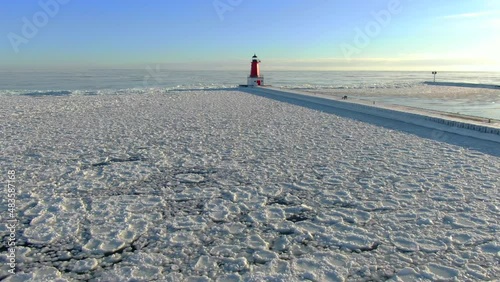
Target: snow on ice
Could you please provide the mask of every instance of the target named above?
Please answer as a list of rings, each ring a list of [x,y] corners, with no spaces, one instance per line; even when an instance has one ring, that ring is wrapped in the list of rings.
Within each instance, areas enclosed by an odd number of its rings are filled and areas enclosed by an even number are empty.
[[[332,114],[231,90],[212,90],[162,94],[82,96],[0,97],[2,169],[15,168],[18,182],[17,207],[16,275],[9,276],[6,257],[8,229],[1,225],[1,277],[8,281],[336,281],[500,280],[500,160],[497,156]],[[7,213],[6,191],[2,191],[1,214]]]

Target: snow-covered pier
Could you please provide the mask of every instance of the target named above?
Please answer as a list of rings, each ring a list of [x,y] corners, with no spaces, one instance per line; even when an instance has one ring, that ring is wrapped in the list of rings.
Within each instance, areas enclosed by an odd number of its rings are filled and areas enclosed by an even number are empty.
[[[263,87],[245,91],[273,98],[279,98],[292,101],[313,104],[320,106],[340,109],[377,117],[400,121],[406,123],[425,127],[437,131],[442,131],[500,143],[500,121],[492,119],[473,117],[457,114],[429,110],[397,105],[386,105],[378,103],[369,104],[366,100],[345,100],[327,95],[307,93],[294,90],[285,90],[269,87]]]

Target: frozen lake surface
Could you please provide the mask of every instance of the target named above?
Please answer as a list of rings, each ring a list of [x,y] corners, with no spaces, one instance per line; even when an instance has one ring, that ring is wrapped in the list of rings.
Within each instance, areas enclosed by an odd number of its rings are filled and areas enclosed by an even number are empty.
[[[346,96],[389,104],[409,106],[433,110],[464,114],[500,120],[500,73],[490,72],[439,72],[436,83],[425,82],[432,79],[431,72],[336,71],[263,71],[266,83],[282,89],[297,90],[325,94],[338,97]],[[186,91],[228,88],[247,82],[248,69],[229,71],[186,71],[172,70],[160,65],[151,65],[141,69],[104,69],[80,70],[74,69],[64,70],[12,71],[0,71],[0,96],[10,95],[45,96],[94,95],[119,95],[131,93],[146,94],[152,91],[161,92],[176,90]]]
[[[83,96],[0,96],[1,164],[3,171],[15,170],[17,187],[16,274],[4,281],[340,281],[491,280],[500,279],[500,158],[496,155],[352,119],[237,91],[214,90],[159,93]],[[0,279],[8,276],[7,249],[8,228],[4,224],[0,227],[2,260]],[[7,214],[7,192],[2,192],[1,214]]]

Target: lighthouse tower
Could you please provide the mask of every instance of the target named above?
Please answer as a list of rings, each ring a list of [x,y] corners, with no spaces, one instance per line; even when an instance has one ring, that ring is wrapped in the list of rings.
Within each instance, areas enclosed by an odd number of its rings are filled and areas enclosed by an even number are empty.
[[[251,69],[250,76],[248,77],[248,81],[247,85],[250,86],[259,86],[264,85],[264,77],[260,75],[260,71],[259,66],[260,61],[256,55],[254,54],[253,58],[252,56]]]

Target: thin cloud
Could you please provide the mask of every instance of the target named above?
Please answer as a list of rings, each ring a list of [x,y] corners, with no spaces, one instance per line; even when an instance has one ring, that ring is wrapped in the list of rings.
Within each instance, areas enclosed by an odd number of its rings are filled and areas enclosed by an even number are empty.
[[[291,59],[287,60],[281,59],[268,59],[265,61],[266,65],[266,70],[270,71],[285,70],[427,70],[431,69],[442,70],[470,70],[499,71],[500,63],[500,58],[466,55],[468,54],[407,54],[409,55],[398,57],[375,57],[346,59],[342,58],[304,59]]]
[[[441,17],[443,19],[455,19],[474,18],[478,18],[483,17],[500,14],[500,11],[483,11],[485,12],[466,13],[451,15],[449,15]]]

